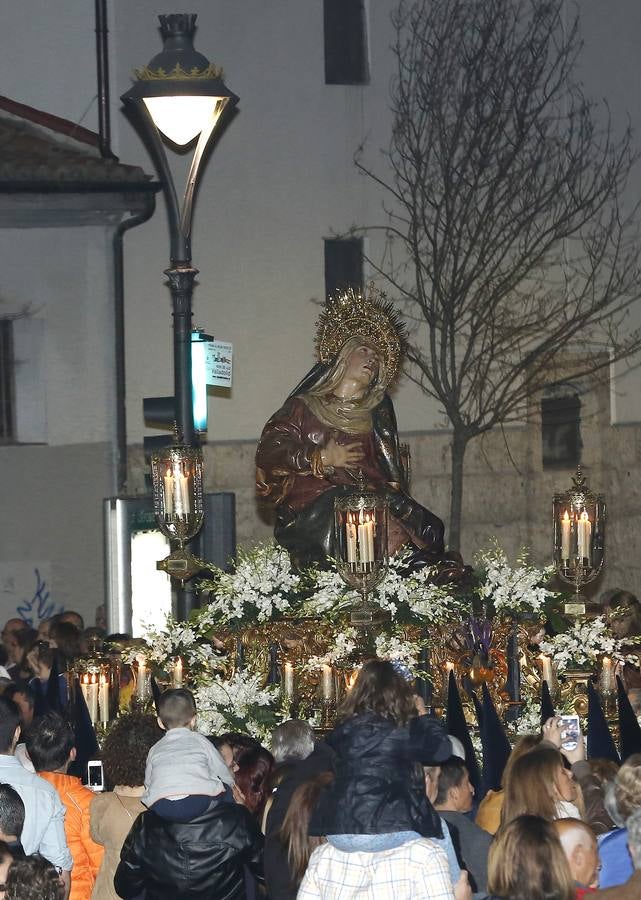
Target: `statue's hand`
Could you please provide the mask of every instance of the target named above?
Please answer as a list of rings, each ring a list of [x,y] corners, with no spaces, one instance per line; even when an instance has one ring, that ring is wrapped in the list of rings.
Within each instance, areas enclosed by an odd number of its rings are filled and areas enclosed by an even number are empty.
[[[364,457],[362,446],[359,442],[342,445],[338,444],[333,438],[330,438],[327,444],[321,451],[321,459],[324,467],[343,468],[355,468],[363,461]]]

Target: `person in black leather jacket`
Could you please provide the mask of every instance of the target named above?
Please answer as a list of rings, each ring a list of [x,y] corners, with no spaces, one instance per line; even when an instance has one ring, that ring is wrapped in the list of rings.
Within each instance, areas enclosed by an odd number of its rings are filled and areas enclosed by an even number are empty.
[[[244,806],[214,797],[205,812],[188,821],[171,820],[149,810],[141,814],[134,823],[121,851],[121,859],[113,880],[116,893],[127,900],[144,896],[146,900],[246,900],[244,866],[248,867],[258,882],[263,883],[263,837],[256,822]]]
[[[364,664],[340,711],[342,720],[325,740],[335,755],[334,768],[335,780],[322,794],[311,818],[309,833],[314,836],[343,835],[391,835],[401,832],[414,832],[423,837],[442,837],[440,819],[426,796],[422,770],[415,765],[437,765],[451,756],[451,742],[440,722],[426,715],[417,715],[416,700],[409,685],[389,661],[371,660]]]

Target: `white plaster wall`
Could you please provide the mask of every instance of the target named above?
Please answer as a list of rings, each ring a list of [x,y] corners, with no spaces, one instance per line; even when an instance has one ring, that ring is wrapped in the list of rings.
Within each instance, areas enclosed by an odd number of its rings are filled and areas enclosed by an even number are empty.
[[[44,320],[44,346],[43,381],[39,389],[44,390],[47,422],[46,441],[50,446],[112,441],[115,414],[113,328],[112,265],[110,231],[101,227],[0,230],[0,257],[3,269],[0,314],[26,310],[28,314]],[[23,359],[20,364],[29,366],[29,359]]]

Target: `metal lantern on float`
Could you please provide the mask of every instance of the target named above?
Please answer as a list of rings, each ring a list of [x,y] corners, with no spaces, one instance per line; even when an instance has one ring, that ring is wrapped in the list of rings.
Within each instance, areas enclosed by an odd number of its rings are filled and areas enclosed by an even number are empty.
[[[75,659],[73,667],[73,674],[77,680],[76,686],[81,690],[85,701],[91,722],[93,726],[105,728],[109,722],[117,717],[119,709],[119,677],[118,668],[109,656],[103,655],[94,644],[87,656]]]
[[[345,583],[361,592],[363,601],[351,611],[352,624],[371,624],[382,617],[381,608],[368,603],[367,595],[384,577],[388,564],[388,501],[384,494],[368,489],[363,472],[359,471],[356,486],[344,495],[336,498],[334,505],[334,518],[337,568]]]
[[[570,490],[555,495],[553,505],[554,561],[557,573],[566,582],[575,586],[575,596],[572,602],[565,604],[565,613],[573,615],[585,615],[585,599],[581,593],[581,588],[595,579],[602,569],[604,562],[605,525],[606,513],[605,499],[602,494],[594,494],[590,489],[579,465]]]
[[[175,578],[185,582],[203,568],[199,561],[185,549],[184,544],[198,533],[204,521],[202,465],[202,448],[184,445],[176,434],[176,441],[171,445],[151,454],[151,468],[155,518],[161,531],[172,541],[178,542],[179,547],[165,559],[157,563],[157,567]]]

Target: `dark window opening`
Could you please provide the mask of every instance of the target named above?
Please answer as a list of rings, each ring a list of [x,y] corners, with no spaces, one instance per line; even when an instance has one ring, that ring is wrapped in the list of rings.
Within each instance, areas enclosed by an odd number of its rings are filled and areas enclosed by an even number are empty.
[[[367,43],[366,14],[363,0],[324,0],[324,40],[325,62],[325,83],[349,85],[368,84],[369,74],[367,60]]]
[[[363,292],[363,243],[361,238],[351,238],[349,239],[325,239],[324,244],[325,268],[325,297],[333,296],[337,292],[343,292],[350,288],[357,292]]]
[[[582,444],[580,430],[580,424],[581,402],[578,394],[567,394],[542,399],[541,404],[542,434],[542,459],[544,468],[553,467],[574,467],[580,463]]]

